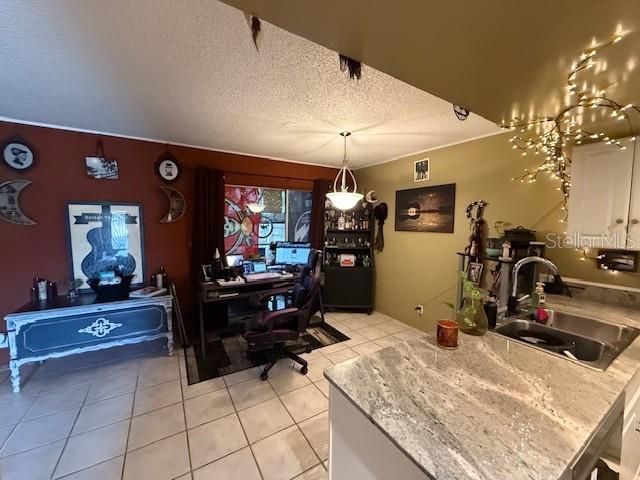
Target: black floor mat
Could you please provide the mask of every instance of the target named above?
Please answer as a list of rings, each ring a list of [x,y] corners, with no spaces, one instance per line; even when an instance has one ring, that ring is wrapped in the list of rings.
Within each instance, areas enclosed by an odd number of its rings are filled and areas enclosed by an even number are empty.
[[[185,348],[185,355],[188,381],[189,385],[250,368],[266,364],[268,359],[262,354],[247,355],[246,343],[241,335],[233,335],[223,338],[215,338],[207,343],[207,359],[202,359],[200,345],[195,345]],[[301,337],[302,341],[306,342],[314,349],[349,340],[349,337],[327,323],[320,323],[309,327]]]

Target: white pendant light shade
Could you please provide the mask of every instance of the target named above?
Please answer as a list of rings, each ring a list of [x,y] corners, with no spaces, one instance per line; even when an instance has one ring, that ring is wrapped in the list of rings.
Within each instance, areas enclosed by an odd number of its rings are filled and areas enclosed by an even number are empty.
[[[327,193],[327,197],[335,207],[340,210],[349,210],[355,207],[358,203],[363,197],[363,195],[355,192],[340,192],[333,192]]]
[[[336,209],[343,210],[349,210],[353,208],[363,199],[364,195],[357,192],[357,182],[352,172],[347,165],[348,160],[347,159],[346,140],[350,133],[351,132],[343,132],[339,134],[344,137],[344,147],[343,164],[334,181],[334,186],[333,191],[326,194],[327,198],[329,199]],[[350,176],[353,182],[353,189],[351,192],[347,186],[347,175]],[[341,186],[338,191],[338,181],[340,180]]]

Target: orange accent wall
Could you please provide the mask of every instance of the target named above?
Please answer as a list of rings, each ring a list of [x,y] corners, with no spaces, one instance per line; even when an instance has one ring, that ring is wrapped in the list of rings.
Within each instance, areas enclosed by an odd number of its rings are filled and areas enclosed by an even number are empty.
[[[162,265],[176,283],[183,310],[191,311],[192,295],[189,283],[191,230],[194,168],[200,165],[226,171],[227,183],[261,186],[311,189],[314,178],[334,179],[336,169],[285,162],[187,147],[171,146],[170,150],[184,166],[182,176],[172,186],[184,194],[187,202],[187,214],[174,224],[161,224],[160,220],[168,210],[167,198],[158,187],[165,185],[154,172],[154,165],[158,156],[166,150],[166,144],[9,123],[0,121],[0,141],[19,138],[28,143],[36,153],[36,164],[23,173],[10,168],[0,159],[0,183],[14,179],[25,179],[33,181],[21,194],[20,202],[23,212],[38,223],[34,226],[19,226],[0,220],[0,330],[5,330],[3,316],[29,301],[29,291],[34,276],[45,277],[58,283],[59,291],[65,291],[70,277],[70,268],[65,215],[66,203],[70,201],[102,201],[135,202],[143,204],[144,240],[146,279]],[[102,138],[106,156],[118,160],[120,178],[116,180],[96,180],[86,176],[84,156],[95,154],[97,138]],[[0,350],[0,366],[8,361],[8,350]]]

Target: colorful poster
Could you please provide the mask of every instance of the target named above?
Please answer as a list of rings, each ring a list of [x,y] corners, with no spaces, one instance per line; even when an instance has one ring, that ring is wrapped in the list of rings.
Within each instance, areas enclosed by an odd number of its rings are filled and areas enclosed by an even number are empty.
[[[261,217],[261,214],[254,213],[249,210],[248,205],[258,203],[260,199],[260,193],[258,188],[253,187],[231,186],[225,186],[225,212],[224,239],[225,249],[227,254],[242,255],[247,258],[257,253],[259,240],[258,236]]]

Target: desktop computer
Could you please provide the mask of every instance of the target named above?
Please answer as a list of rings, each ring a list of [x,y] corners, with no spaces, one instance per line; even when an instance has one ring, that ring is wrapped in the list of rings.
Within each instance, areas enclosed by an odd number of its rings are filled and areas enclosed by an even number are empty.
[[[303,265],[307,263],[308,258],[311,248],[309,243],[297,242],[277,242],[276,247],[275,263],[279,265],[292,266]]]
[[[231,268],[232,267],[239,267],[243,265],[243,259],[244,259],[243,255],[240,255],[235,254],[231,255],[227,255],[226,258],[227,267]]]

